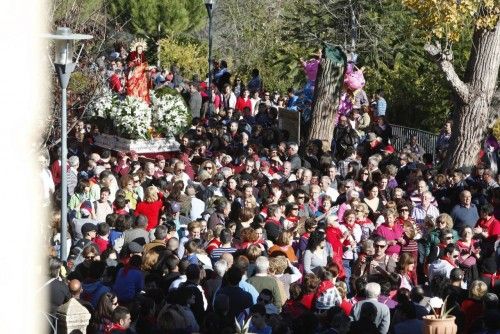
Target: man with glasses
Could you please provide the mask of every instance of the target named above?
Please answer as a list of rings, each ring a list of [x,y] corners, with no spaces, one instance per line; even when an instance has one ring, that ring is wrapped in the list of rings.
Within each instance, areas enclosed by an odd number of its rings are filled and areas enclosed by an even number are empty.
[[[451,243],[444,248],[442,252],[442,256],[433,262],[429,266],[429,283],[438,275],[443,277],[450,278],[450,274],[453,269],[458,267],[457,260],[459,256],[460,252],[459,248],[455,244]]]
[[[356,191],[355,183],[353,179],[348,179],[343,182],[343,185],[342,182],[340,188],[339,193],[340,193],[336,200],[335,205],[340,205],[346,202],[347,200],[347,196],[349,191]]]
[[[260,102],[263,103],[268,107],[271,107],[272,106],[272,102],[270,98],[270,93],[269,91],[265,91],[264,94],[264,99]]]
[[[359,257],[354,266],[353,272],[356,276],[373,275],[377,275],[386,272],[392,273],[395,272],[396,266],[396,262],[393,257],[385,254],[388,244],[386,239],[382,237],[378,236],[373,239],[373,249],[369,246],[368,251],[364,250],[366,254]]]

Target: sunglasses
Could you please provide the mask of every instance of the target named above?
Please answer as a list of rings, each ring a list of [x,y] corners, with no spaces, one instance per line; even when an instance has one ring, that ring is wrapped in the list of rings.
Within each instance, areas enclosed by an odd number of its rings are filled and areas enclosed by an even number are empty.
[[[136,181],[134,178],[133,182],[136,183],[140,183],[140,180],[137,179]]]
[[[374,245],[374,247],[379,248],[384,248],[387,246],[385,245],[376,245],[378,244]]]
[[[296,197],[299,199],[305,199],[305,196],[298,196],[300,197]]]
[[[299,208],[297,207],[293,207],[292,210],[299,210]]]

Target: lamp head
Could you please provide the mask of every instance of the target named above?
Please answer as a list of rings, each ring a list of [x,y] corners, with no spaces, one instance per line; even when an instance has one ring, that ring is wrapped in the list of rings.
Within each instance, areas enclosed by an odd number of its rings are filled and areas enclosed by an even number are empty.
[[[73,63],[74,41],[81,40],[91,39],[93,37],[91,35],[73,34],[70,28],[64,27],[58,27],[55,34],[48,34],[44,36],[55,41],[55,56],[54,63],[58,65],[65,65]]]

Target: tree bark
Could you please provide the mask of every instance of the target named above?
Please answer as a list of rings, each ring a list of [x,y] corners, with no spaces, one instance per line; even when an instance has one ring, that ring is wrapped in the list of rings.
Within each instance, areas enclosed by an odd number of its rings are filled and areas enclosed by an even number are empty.
[[[439,46],[426,45],[425,49],[435,59],[451,87],[454,95],[455,102],[455,110],[453,116],[452,134],[450,139],[450,143],[443,166],[443,168],[450,168],[469,167],[475,165],[488,124],[488,117],[493,95],[495,91],[500,63],[500,19],[493,30],[475,30],[471,50],[465,74],[464,81],[459,78],[452,65],[450,56],[440,50]]]
[[[341,89],[342,89],[342,80],[345,68],[345,54],[338,46],[336,49],[342,57],[342,62],[328,57],[328,53],[323,50],[324,58],[321,59],[316,80],[312,111],[311,125],[308,138],[310,140],[321,140],[323,144],[323,149],[326,151],[330,150],[331,141],[332,141],[336,117],[339,105]]]

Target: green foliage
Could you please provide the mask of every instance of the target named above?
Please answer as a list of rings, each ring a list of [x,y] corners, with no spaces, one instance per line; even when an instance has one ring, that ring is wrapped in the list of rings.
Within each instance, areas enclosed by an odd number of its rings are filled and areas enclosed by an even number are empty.
[[[195,75],[199,75],[202,79],[208,71],[207,58],[207,50],[206,45],[192,42],[184,42],[170,37],[159,40],[160,52],[160,60],[163,68],[170,68],[173,64],[177,64],[183,76],[187,78],[191,78]]]
[[[98,84],[98,79],[93,74],[77,71],[72,74],[69,82],[68,89],[72,94],[81,95],[85,95],[94,90]]]
[[[116,18],[117,22],[125,26],[131,33],[154,38],[162,37],[168,34],[177,34],[200,28],[204,22],[205,15],[205,9],[203,0],[110,0],[109,7],[111,16]]]
[[[426,32],[418,29],[413,25],[412,16],[408,9],[403,6],[399,0],[374,1],[366,0],[352,1],[358,24],[356,32],[356,51],[359,55],[358,66],[365,66],[365,77],[367,81],[366,91],[370,95],[379,88],[384,88],[388,105],[388,114],[391,122],[432,131],[437,131],[449,115],[452,108],[451,92],[438,69],[427,57],[423,49]],[[289,43],[297,44],[305,48],[314,48],[324,42],[341,45],[349,51],[352,33],[350,19],[349,0],[291,0],[284,15],[285,19],[282,26],[282,38],[286,37]],[[467,47],[470,43],[471,37],[470,32],[464,32],[459,44],[453,46],[456,52],[455,65],[458,72],[464,70],[468,53]]]
[[[173,96],[180,95],[180,94],[176,89],[165,86],[158,89],[155,89],[155,95],[159,98],[160,98],[166,95],[171,95]]]
[[[53,10],[52,21],[56,23],[71,23],[70,27],[74,29],[86,23],[91,19],[95,19],[96,15],[99,14],[103,6],[104,2],[103,0],[87,0],[83,1],[67,0],[55,0],[52,2],[53,6]]]
[[[256,0],[252,1],[238,0],[220,0],[214,8],[214,52],[217,57],[224,59],[233,59],[233,65],[230,69],[232,73],[241,76],[244,82],[248,82],[252,69],[259,68],[265,89],[283,91],[292,86],[296,85],[301,80],[296,80],[300,71],[298,62],[300,45],[290,43],[279,34],[283,20],[282,16],[287,1],[281,0]]]

